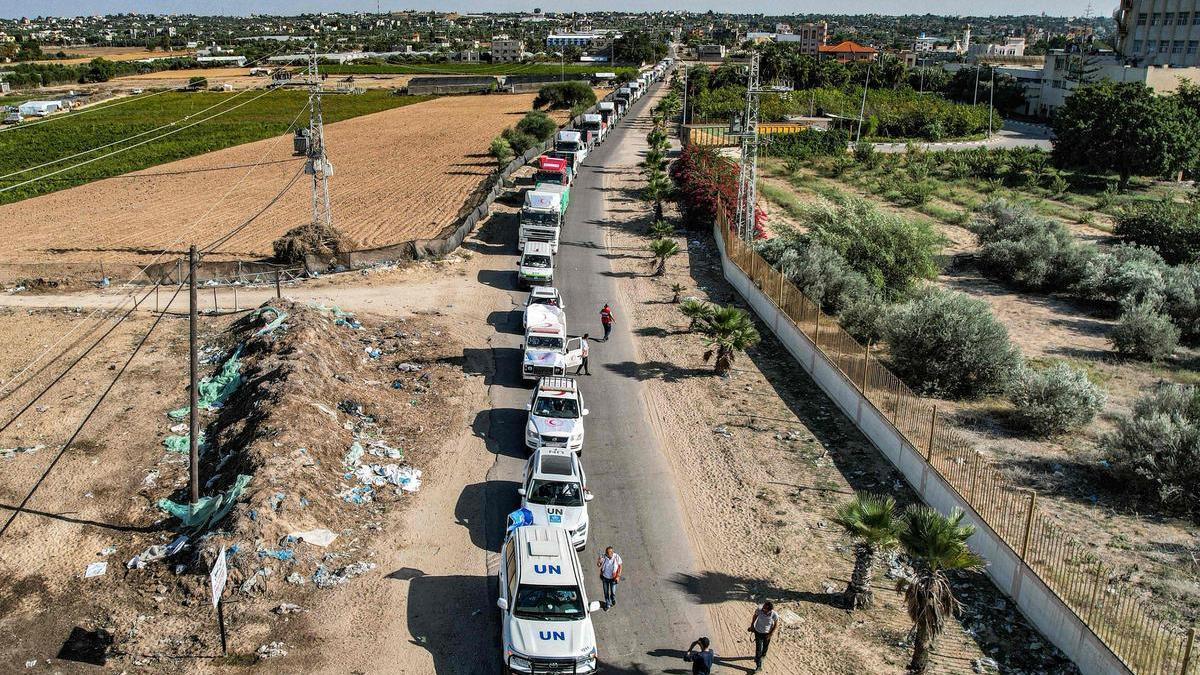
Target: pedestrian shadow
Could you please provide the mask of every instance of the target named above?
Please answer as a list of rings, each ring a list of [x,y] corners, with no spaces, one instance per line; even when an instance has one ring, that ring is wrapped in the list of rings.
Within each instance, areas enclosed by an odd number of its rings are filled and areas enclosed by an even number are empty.
[[[462,575],[433,576],[412,569],[403,571],[408,576],[407,625],[411,643],[428,651],[432,657],[434,674],[452,674],[489,675],[501,673],[498,613],[487,609],[496,596],[492,588],[495,584],[493,577]],[[484,611],[450,611],[450,608],[466,608],[477,607]]]
[[[517,509],[520,504],[516,491],[519,485],[516,481],[490,480],[485,482],[471,484],[464,487],[455,505],[455,522],[460,526],[467,528],[473,545],[482,550],[492,552],[499,552],[503,543],[507,514]]]
[[[651,361],[639,363],[630,361],[604,364],[604,368],[619,375],[639,381],[656,380],[662,380],[666,382],[675,382],[697,376],[706,375],[712,372],[707,369],[681,367],[669,362],[657,361]]]
[[[719,665],[729,669],[750,673],[755,672],[753,667],[744,666],[733,663],[735,661],[753,661],[753,656],[741,657],[725,657],[717,654],[714,660],[714,665]],[[648,657],[671,659],[683,662],[686,650],[658,648],[647,652]],[[690,663],[684,662],[689,664],[686,668],[672,669],[666,669],[659,672],[670,673],[691,674]]]
[[[678,586],[694,601],[701,604],[718,604],[731,601],[744,601],[757,603],[771,601],[776,603],[787,602],[805,602],[824,605],[840,609],[846,609],[841,593],[821,593],[781,588],[774,585],[770,580],[758,578],[736,576],[714,571],[706,571],[699,574],[677,573],[670,581]]]

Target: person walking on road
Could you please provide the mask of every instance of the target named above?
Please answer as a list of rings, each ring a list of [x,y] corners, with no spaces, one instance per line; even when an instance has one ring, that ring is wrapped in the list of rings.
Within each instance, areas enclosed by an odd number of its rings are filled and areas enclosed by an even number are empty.
[[[622,558],[614,550],[610,545],[598,559],[596,564],[599,569],[605,598],[603,608],[606,611],[616,605],[616,592],[622,572],[623,564]]]
[[[754,612],[751,624],[748,630],[754,634],[755,646],[755,672],[761,671],[763,661],[767,655],[770,642],[778,626],[779,618],[778,613],[774,611],[772,602],[768,601]]]
[[[710,641],[708,637],[700,637],[689,646],[685,655],[684,659],[692,664],[692,675],[711,675],[714,660],[716,655],[714,650],[710,648]]]
[[[582,370],[584,374],[590,376],[589,361],[589,334],[585,333],[581,339],[581,345],[582,359],[581,364],[576,370],[575,375],[579,375],[581,370]]]
[[[606,343],[609,338],[614,320],[613,314],[610,306],[606,303],[600,311],[600,318],[604,333],[603,339]]]

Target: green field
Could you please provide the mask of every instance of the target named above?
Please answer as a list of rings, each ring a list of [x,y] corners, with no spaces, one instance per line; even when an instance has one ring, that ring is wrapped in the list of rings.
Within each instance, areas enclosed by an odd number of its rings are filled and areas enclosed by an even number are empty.
[[[107,110],[102,104],[97,111],[36,124],[0,129],[0,191],[0,205],[208,152],[283,134],[299,113],[299,125],[307,126],[307,92],[281,89],[267,93],[258,90],[235,93],[198,92],[194,93],[172,92],[146,97],[144,101],[124,103]],[[324,121],[330,123],[431,99],[427,96],[398,96],[383,90],[370,90],[360,95],[331,95],[323,98]],[[27,180],[132,146],[223,111],[229,112],[172,135],[23,186],[14,187]],[[78,153],[87,153],[31,172],[28,168]],[[150,134],[137,135],[174,122],[179,124]],[[112,143],[116,144],[93,152],[85,152]]]
[[[613,67],[606,65],[589,65],[569,64],[564,66],[554,63],[499,64],[483,63],[389,64],[360,64],[322,65],[320,70],[331,75],[372,74],[452,75],[559,75],[559,73],[593,75],[599,72],[613,72]]]

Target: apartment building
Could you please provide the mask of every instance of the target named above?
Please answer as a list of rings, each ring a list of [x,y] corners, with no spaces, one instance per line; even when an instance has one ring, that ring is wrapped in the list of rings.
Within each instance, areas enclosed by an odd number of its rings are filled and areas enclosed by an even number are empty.
[[[1114,15],[1118,25],[1117,51],[1137,66],[1159,66],[1192,67],[1200,66],[1200,0],[1123,0]]]
[[[764,32],[750,32],[746,34],[746,39],[756,42],[772,41],[796,45],[801,54],[817,56],[820,47],[826,45],[828,38],[828,26],[826,22],[801,24],[794,27],[787,24],[780,23],[776,25],[776,32],[772,33]]]
[[[511,39],[506,36],[496,36],[491,43],[491,53],[492,61],[497,63],[518,62],[522,60],[526,50],[524,41],[517,39]]]

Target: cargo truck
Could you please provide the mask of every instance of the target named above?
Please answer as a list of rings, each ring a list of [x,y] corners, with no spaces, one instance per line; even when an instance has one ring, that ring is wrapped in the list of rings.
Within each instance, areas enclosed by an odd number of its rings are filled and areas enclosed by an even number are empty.
[[[603,141],[606,135],[607,127],[601,114],[595,113],[590,113],[582,115],[582,131],[586,136],[586,140],[589,146],[594,147]]]
[[[598,104],[597,108],[603,122],[607,127],[606,131],[612,127],[616,120],[616,106],[614,102],[610,101],[603,101]]]
[[[557,132],[554,141],[554,156],[571,159],[573,171],[577,173],[581,164],[587,157],[588,149],[585,139],[580,131],[572,130],[564,130]]]
[[[570,202],[570,187],[548,182],[536,183],[534,190],[539,192],[555,194],[560,203],[560,211],[565,214]]]
[[[518,247],[521,252],[525,250],[527,242],[533,241],[548,242],[553,253],[557,253],[559,245],[559,234],[562,222],[563,207],[561,194],[541,191],[536,189],[525,192],[525,200],[520,214]],[[561,187],[548,185],[550,187]]]
[[[538,167],[534,175],[535,184],[549,183],[564,186],[570,186],[574,175],[570,162],[563,158],[553,157],[546,154],[538,158]]]

